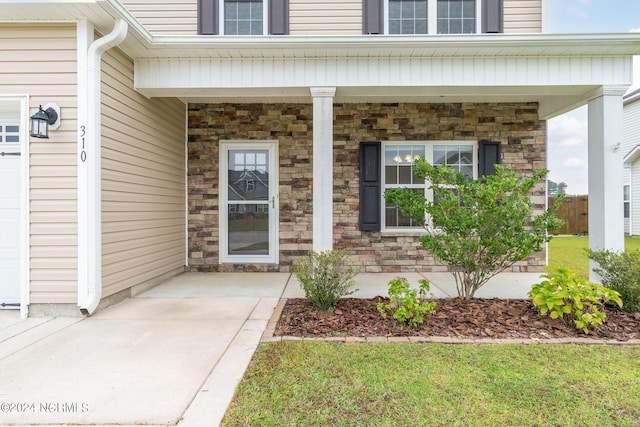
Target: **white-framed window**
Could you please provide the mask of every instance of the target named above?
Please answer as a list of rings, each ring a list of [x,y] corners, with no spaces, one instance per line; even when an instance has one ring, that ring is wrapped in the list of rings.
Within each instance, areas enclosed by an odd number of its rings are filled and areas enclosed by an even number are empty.
[[[629,219],[630,217],[630,185],[624,185],[623,190],[624,212],[624,219]]]
[[[267,34],[266,26],[268,21],[267,8],[268,1],[262,0],[221,0],[219,3],[220,7],[219,16],[220,21],[219,26],[222,35],[260,35]]]
[[[480,32],[481,0],[384,0],[385,34],[471,34]]]
[[[428,163],[435,165],[445,164],[472,179],[476,179],[478,166],[477,142],[471,141],[434,141],[422,142],[404,141],[402,142],[383,142],[382,165],[381,177],[383,185],[382,193],[391,188],[408,188],[416,192],[423,192],[428,200],[433,200],[433,193],[427,182],[418,178],[413,172],[413,165],[416,158],[425,158]],[[396,206],[383,200],[382,205],[382,230],[408,230],[422,228],[423,224],[401,214]]]

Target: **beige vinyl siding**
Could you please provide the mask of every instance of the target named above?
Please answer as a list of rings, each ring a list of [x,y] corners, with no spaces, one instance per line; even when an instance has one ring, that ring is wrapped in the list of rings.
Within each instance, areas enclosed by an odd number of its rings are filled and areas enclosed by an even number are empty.
[[[640,160],[638,160],[631,166],[631,180],[630,184],[631,210],[632,232],[633,236],[640,236]]]
[[[623,156],[626,156],[632,149],[640,144],[640,100],[635,100],[624,105],[623,115],[624,119],[623,134],[623,144],[622,146]],[[640,235],[640,161],[636,161],[631,167],[625,170],[625,183],[630,185],[631,207],[631,219],[630,217],[633,235]],[[625,232],[630,233],[629,221],[625,219]]]
[[[362,34],[362,0],[290,0],[290,35],[351,35]]]
[[[21,25],[0,23],[0,94],[29,94],[30,114],[36,113],[39,104],[56,103],[61,107],[61,128],[50,132],[49,140],[31,138],[29,147],[30,153],[30,191],[29,196],[30,218],[30,303],[77,303],[77,221],[76,106],[76,27],[70,24],[53,24]]]
[[[542,33],[542,0],[504,0],[504,33]]]
[[[123,4],[131,13],[135,17],[145,26],[147,30],[153,34],[184,35],[193,35],[197,34],[197,0],[120,0]]]
[[[102,126],[103,130],[102,159],[102,248],[103,296],[110,295],[183,266],[185,259],[185,105],[177,99],[148,99],[133,90],[133,61],[114,48],[103,55],[102,76]]]
[[[640,145],[640,99],[624,104],[623,117],[624,117],[623,136],[623,143],[622,147],[623,155],[627,155],[635,146]]]

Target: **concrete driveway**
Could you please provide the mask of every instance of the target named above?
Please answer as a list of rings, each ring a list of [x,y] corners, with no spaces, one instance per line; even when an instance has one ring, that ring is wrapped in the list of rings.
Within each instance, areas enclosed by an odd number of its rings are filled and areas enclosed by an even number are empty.
[[[184,273],[134,298],[128,299],[89,318],[31,318],[21,322],[16,311],[0,311],[0,425],[45,425],[68,424],[95,425],[153,425],[214,426],[218,425],[255,350],[270,317],[290,278],[290,274]]]
[[[0,425],[100,425],[217,426],[221,421],[279,299],[305,296],[290,273],[183,273],[133,298],[128,299],[89,318],[30,318],[21,322],[18,311],[0,311]],[[479,292],[480,297],[524,298],[531,284],[539,281],[539,274],[505,273],[496,277]],[[387,294],[387,283],[398,274],[371,273],[358,275],[354,297],[368,298]],[[449,273],[402,273],[414,286],[425,276],[431,281],[433,297],[455,296],[455,285]]]

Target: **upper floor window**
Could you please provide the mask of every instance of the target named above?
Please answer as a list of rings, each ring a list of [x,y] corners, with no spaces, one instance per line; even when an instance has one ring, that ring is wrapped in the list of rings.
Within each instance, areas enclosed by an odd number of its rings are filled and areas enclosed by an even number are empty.
[[[275,35],[289,34],[289,0],[198,0],[198,34],[205,35],[262,35],[266,34]]]
[[[465,34],[478,32],[478,17],[480,1],[472,0],[386,0],[387,16],[387,34]]]
[[[388,34],[428,34],[428,0],[388,0]]]
[[[503,18],[504,13],[503,0],[363,0],[363,34],[462,34],[485,33],[503,33]]]
[[[476,17],[477,13],[476,6],[476,0],[437,0],[437,34],[468,34],[477,32],[477,22]]]
[[[225,0],[221,2],[224,9],[221,12],[221,20],[223,20],[224,35],[261,35],[265,33],[264,24],[266,21],[265,17],[266,9],[263,0]]]

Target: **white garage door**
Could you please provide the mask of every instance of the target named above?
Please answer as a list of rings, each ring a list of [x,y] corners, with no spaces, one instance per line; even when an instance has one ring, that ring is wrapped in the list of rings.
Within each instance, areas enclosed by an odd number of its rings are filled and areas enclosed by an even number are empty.
[[[0,123],[0,308],[19,308],[20,296],[20,161],[19,128],[17,124],[5,123]]]

